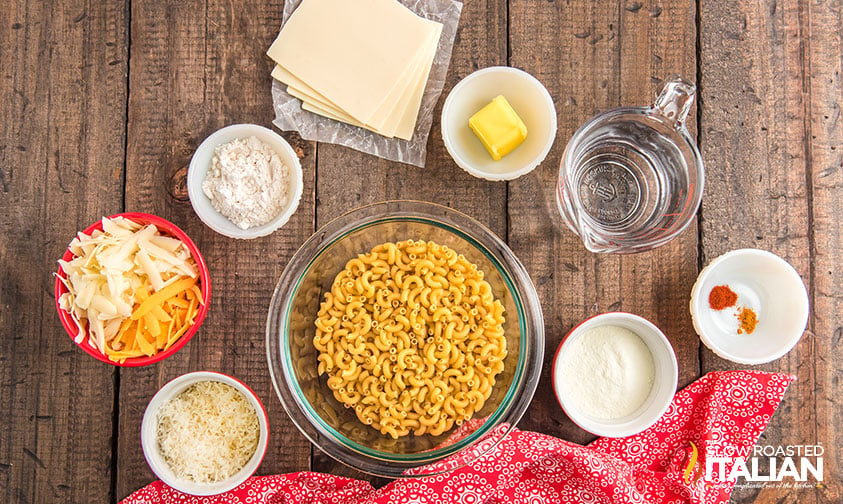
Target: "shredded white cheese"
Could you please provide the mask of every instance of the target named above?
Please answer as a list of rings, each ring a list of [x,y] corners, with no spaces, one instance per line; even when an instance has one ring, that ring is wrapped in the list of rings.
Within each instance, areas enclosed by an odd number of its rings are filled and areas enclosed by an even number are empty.
[[[210,200],[215,209],[240,228],[245,229],[266,224],[281,213],[288,203],[289,170],[281,161],[277,153],[266,144],[254,136],[243,139],[237,139],[216,148],[205,180],[202,185],[203,191]]]
[[[204,381],[192,385],[160,408],[157,417],[157,440],[160,453],[177,478],[200,483],[212,483],[227,479],[239,471],[252,457],[257,447],[260,433],[258,417],[253,406],[241,392],[226,383],[214,381]]]

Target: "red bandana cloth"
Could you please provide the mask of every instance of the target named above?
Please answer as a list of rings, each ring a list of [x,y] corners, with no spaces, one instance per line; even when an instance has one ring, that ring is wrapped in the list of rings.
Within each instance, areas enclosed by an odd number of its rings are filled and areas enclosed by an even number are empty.
[[[709,480],[704,474],[707,457],[746,457],[771,418],[793,376],[752,371],[711,372],[676,394],[670,407],[659,421],[640,434],[624,438],[600,438],[585,447],[542,434],[515,429],[500,443],[470,465],[434,476],[398,480],[376,490],[368,482],[318,473],[306,472],[251,478],[230,492],[212,497],[199,497],[183,494],[157,481],[137,491],[124,500],[122,504],[193,504],[214,503],[237,504],[380,504],[404,503],[431,504],[484,504],[565,502],[578,503],[715,503],[728,501],[734,481],[720,481],[716,470]],[[437,463],[447,467],[448,460]]]

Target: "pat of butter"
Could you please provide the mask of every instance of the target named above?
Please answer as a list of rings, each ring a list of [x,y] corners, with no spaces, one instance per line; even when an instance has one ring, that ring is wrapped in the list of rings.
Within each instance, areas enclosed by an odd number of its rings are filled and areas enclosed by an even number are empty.
[[[493,159],[498,161],[518,147],[527,137],[527,127],[503,95],[499,95],[472,116],[469,120],[469,126],[485,147]]]

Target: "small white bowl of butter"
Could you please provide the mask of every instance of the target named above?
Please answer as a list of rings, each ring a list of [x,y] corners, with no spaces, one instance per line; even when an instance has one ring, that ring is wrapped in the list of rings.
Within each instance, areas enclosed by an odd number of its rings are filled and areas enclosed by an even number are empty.
[[[667,410],[674,396],[678,380],[678,366],[672,346],[663,333],[654,324],[639,316],[619,311],[596,316],[586,320],[571,330],[560,345],[554,358],[552,371],[554,391],[560,405],[572,421],[585,430],[603,437],[625,437],[639,433],[653,425]]]
[[[250,239],[269,235],[287,223],[299,204],[303,191],[303,174],[300,162],[295,152],[286,140],[277,133],[267,128],[253,124],[237,124],[222,128],[206,138],[196,150],[189,165],[187,177],[187,188],[192,207],[202,222],[218,233],[231,238],[242,239]],[[250,225],[244,229],[218,210],[203,189],[203,185],[207,178],[216,154],[217,148],[238,140],[246,140],[254,138],[279,157],[282,165],[287,168],[285,198],[283,204],[279,206],[275,215],[265,222]],[[248,192],[244,191],[241,196],[248,197]]]
[[[494,181],[515,179],[532,171],[546,158],[556,137],[557,117],[552,97],[543,84],[530,74],[516,68],[497,66],[479,70],[467,76],[456,85],[449,94],[443,106],[441,119],[442,137],[448,152],[457,164],[467,172],[477,177]],[[469,126],[469,119],[499,96],[503,96],[526,127],[527,133],[522,143],[499,160],[495,160]]]

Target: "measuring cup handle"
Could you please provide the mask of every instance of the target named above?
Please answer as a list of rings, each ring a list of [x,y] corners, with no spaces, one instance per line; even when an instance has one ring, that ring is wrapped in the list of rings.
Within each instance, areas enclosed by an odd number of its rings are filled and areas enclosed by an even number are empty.
[[[660,93],[652,107],[653,111],[658,114],[673,122],[676,128],[683,127],[688,114],[693,103],[696,91],[696,86],[692,83],[678,75],[673,75],[667,79]]]

